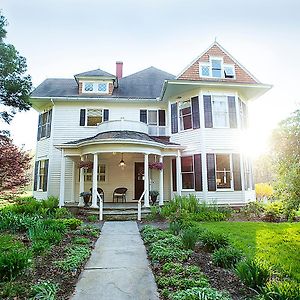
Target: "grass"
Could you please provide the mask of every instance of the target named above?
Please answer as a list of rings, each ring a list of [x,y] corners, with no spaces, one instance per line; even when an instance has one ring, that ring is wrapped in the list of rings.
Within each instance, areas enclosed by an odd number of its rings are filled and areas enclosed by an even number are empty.
[[[208,222],[204,223],[194,223],[198,226],[219,233],[223,233],[228,235],[231,242],[235,247],[243,251],[248,258],[259,258],[266,262],[267,264],[274,265],[279,272],[286,274],[299,281],[300,279],[300,262],[299,258],[300,240],[300,223],[275,223],[253,222]]]

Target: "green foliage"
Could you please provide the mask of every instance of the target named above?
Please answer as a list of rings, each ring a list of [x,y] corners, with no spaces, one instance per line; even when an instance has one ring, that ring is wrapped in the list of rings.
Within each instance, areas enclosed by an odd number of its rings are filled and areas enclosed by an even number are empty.
[[[300,147],[299,141],[300,139],[300,110],[296,110],[291,116],[280,123],[277,129],[274,130],[272,138],[272,152],[274,155],[274,163],[277,177],[275,188],[277,196],[285,203],[286,214],[289,215],[291,210],[299,210],[300,204]]]
[[[238,276],[244,284],[256,290],[261,290],[266,284],[270,278],[271,274],[271,270],[267,265],[260,261],[252,259],[248,259],[245,261],[243,261],[236,265],[236,272]]]
[[[63,207],[61,208],[56,208],[52,214],[51,215],[52,218],[57,219],[73,218],[74,217],[73,215],[67,208]]]
[[[243,255],[241,251],[233,247],[223,247],[213,252],[212,256],[212,260],[215,265],[220,267],[227,268],[231,268],[233,267],[242,259]]]
[[[271,202],[266,204],[265,207],[265,220],[272,221],[272,222],[280,220],[280,219],[283,215],[285,210],[284,203],[280,201],[274,201],[276,202]]]
[[[89,238],[80,237],[76,237],[73,239],[73,243],[75,244],[88,245],[89,245],[91,241]]]
[[[32,288],[32,295],[33,295],[32,299],[47,300],[55,300],[56,298],[56,294],[58,290],[58,284],[50,282],[51,281],[44,281],[34,285]]]
[[[170,299],[173,300],[231,300],[231,297],[226,293],[225,292],[221,292],[213,288],[207,287],[197,287],[185,290],[176,292],[172,294],[171,293]]]
[[[171,222],[170,221],[169,227],[169,231],[174,235],[179,235],[180,232],[182,227],[182,222],[178,221],[180,220],[175,220]]]
[[[97,222],[98,221],[98,217],[95,215],[91,215],[87,217],[87,220],[90,222]]]
[[[90,256],[90,252],[91,252],[90,248],[86,246],[82,246],[74,245],[67,249],[66,253],[67,255],[65,259],[55,262],[61,269],[68,272],[73,271],[79,268],[82,263]]]
[[[80,220],[75,218],[72,218],[68,219],[63,219],[61,220],[63,224],[67,227],[72,230],[76,230],[80,225],[81,227],[82,221]]]
[[[196,242],[198,241],[199,237],[198,231],[193,228],[188,228],[184,230],[183,230],[181,234],[182,243],[183,243],[185,249],[189,249],[194,250],[195,248]]]
[[[100,233],[100,231],[98,227],[91,225],[83,225],[79,228],[80,229],[74,232],[81,235],[89,236],[98,237]]]
[[[36,255],[40,255],[43,254],[49,250],[50,250],[51,246],[51,245],[48,241],[44,240],[38,240],[33,242],[32,243],[31,248],[33,253]]]
[[[264,207],[262,203],[258,201],[254,201],[249,203],[248,204],[241,208],[241,213],[242,213],[247,217],[260,217],[264,211]]]
[[[168,237],[172,237],[174,236],[170,233],[166,231],[163,231],[159,229],[153,227],[149,225],[145,225],[147,226],[144,226],[141,232],[145,244],[149,244]]]
[[[26,297],[25,296],[29,287],[26,286],[26,284],[12,281],[7,281],[9,282],[1,282],[0,285],[0,299],[26,299]]]
[[[4,251],[0,253],[0,281],[4,281],[11,280],[15,278],[31,265],[31,259],[32,255],[31,252],[24,247],[19,245],[20,244],[16,244],[16,246],[10,248],[8,251]]]
[[[298,282],[294,281],[288,281],[286,280],[281,282],[279,281],[272,281],[267,283],[266,287],[262,290],[263,298],[265,300],[293,300],[300,299],[300,285]]]
[[[218,233],[211,231],[205,230],[207,231],[203,231],[201,235],[200,233],[199,239],[202,245],[207,251],[211,252],[222,247],[226,247],[229,246],[229,239],[227,235],[223,233]]]

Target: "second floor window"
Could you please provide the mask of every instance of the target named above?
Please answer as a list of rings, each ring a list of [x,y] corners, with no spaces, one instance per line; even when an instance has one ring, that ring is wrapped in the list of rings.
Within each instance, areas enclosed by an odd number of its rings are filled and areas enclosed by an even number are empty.
[[[38,134],[37,139],[40,140],[41,138],[45,138],[50,137],[51,131],[52,114],[52,110],[49,110],[39,115],[38,128]]]
[[[148,131],[149,135],[158,136],[165,136],[166,132],[166,128],[165,127],[166,123],[165,116],[165,110],[140,110],[140,121],[144,123],[148,124]]]
[[[101,123],[102,123],[103,119],[103,110],[101,109],[87,109],[87,126],[96,126]]]
[[[180,125],[180,129],[181,131],[193,128],[192,121],[192,111],[191,102],[192,101],[188,100],[179,103],[179,113]]]
[[[227,97],[224,97],[214,96],[212,100],[213,118],[214,127],[219,128],[228,128],[229,126],[229,121],[228,106]]]

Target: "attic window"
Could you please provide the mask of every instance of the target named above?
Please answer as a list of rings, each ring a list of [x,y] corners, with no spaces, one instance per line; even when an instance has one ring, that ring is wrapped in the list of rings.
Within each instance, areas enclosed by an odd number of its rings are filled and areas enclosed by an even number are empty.
[[[87,93],[104,94],[108,92],[108,83],[106,82],[84,82],[83,85],[83,89],[85,93]]]
[[[86,82],[84,86],[84,90],[87,92],[89,92],[93,91],[93,83],[89,82]]]
[[[212,73],[212,77],[221,78],[222,76],[222,60],[216,59],[212,59],[211,61]]]
[[[216,58],[210,58],[210,62],[200,62],[199,67],[199,71],[200,77],[213,78],[224,78],[235,79],[235,70],[234,65],[226,64],[223,63],[223,58],[219,58],[215,57]]]
[[[99,83],[98,86],[98,91],[101,92],[106,92],[107,90],[107,84],[105,83]]]
[[[234,71],[234,67],[232,66],[224,66],[224,74],[225,78],[234,78],[235,76]]]

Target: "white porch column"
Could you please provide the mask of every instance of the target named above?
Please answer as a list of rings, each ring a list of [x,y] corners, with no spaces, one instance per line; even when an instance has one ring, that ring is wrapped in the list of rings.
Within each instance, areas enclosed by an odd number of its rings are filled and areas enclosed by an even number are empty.
[[[98,208],[97,201],[97,182],[98,160],[98,154],[95,153],[94,155],[93,164],[93,170],[92,187],[92,203],[91,207],[94,208]]]
[[[144,198],[144,207],[150,207],[149,202],[149,163],[148,154],[144,154],[144,189],[145,193]]]
[[[60,209],[63,205],[64,207],[64,200],[65,182],[65,162],[64,149],[62,149],[61,152],[61,165],[60,182],[60,186],[59,203],[59,204]]]
[[[181,175],[181,155],[180,150],[178,150],[176,158],[176,168],[177,172],[176,176],[177,188],[177,193],[180,197],[181,195],[182,186]]]
[[[163,180],[164,174],[163,167],[160,171],[159,182],[159,205],[162,206],[164,201],[163,197],[163,193],[164,189],[163,190],[164,185]],[[159,162],[162,163],[163,163],[163,156],[160,156],[159,158]]]
[[[80,171],[79,186],[79,195],[83,192],[84,192],[84,169],[82,168],[81,167],[79,173]],[[78,206],[83,207],[81,206],[85,206],[84,205],[83,197],[79,196],[79,200]],[[80,160],[83,161],[83,156],[81,156]]]

